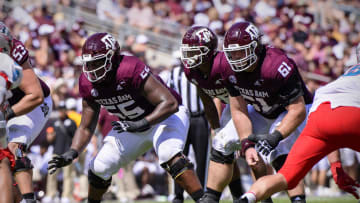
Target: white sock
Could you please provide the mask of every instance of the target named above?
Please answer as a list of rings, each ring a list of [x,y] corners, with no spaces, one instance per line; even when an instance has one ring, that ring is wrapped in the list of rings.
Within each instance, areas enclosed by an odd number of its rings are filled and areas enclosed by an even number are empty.
[[[256,203],[256,198],[255,193],[251,192],[246,192],[241,198],[247,197],[246,198],[248,199],[248,203]]]

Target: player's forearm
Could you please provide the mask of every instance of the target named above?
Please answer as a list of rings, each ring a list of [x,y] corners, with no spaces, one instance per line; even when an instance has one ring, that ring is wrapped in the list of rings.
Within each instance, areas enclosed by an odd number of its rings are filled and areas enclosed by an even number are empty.
[[[19,102],[15,104],[11,107],[14,112],[16,116],[20,116],[26,114],[30,112],[38,106],[43,103],[44,99],[42,92],[41,93],[40,95],[39,93],[33,94],[28,94],[23,97]]]
[[[146,120],[148,121],[150,125],[153,125],[161,122],[166,119],[173,114],[178,111],[178,103],[175,99],[171,100],[165,100],[164,101],[157,105],[153,112],[147,116],[146,115]]]
[[[222,103],[220,99],[216,98],[214,98],[213,101],[216,107],[219,119],[220,117],[221,119],[222,111]]]
[[[216,129],[220,127],[220,124],[217,110],[214,104],[210,105],[204,105],[205,115],[208,121],[209,122],[212,129]]]
[[[89,129],[84,128],[80,126],[80,127],[76,130],[75,135],[72,141],[72,144],[70,148],[74,149],[79,153],[81,153],[84,149],[89,143],[93,134]]]
[[[291,109],[290,109],[281,122],[281,123],[276,129],[282,134],[283,138],[285,138],[289,136],[305,119],[306,117],[306,111],[305,106],[297,108]]]
[[[246,115],[241,112],[231,112],[231,113],[236,130],[240,140],[242,140],[248,137],[252,132],[252,125],[250,120]]]

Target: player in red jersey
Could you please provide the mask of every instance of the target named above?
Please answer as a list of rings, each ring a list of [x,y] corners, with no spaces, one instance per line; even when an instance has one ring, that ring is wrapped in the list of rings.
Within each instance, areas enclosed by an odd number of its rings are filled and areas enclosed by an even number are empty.
[[[13,185],[11,167],[14,167],[15,163],[14,155],[7,148],[7,141],[6,143],[7,135],[7,131],[6,122],[4,114],[0,110],[0,178],[0,189],[1,193],[0,198],[0,203],[5,203],[14,202],[14,197],[13,193],[16,188]],[[17,64],[14,61],[11,57],[5,54],[0,52],[0,105],[2,105],[5,101],[11,97],[10,91],[15,88],[20,84],[22,77],[22,68]]]
[[[4,105],[3,111],[7,122],[8,136],[8,147],[9,149],[15,157],[15,164],[12,169],[16,181],[23,196],[24,200],[28,203],[36,202],[35,196],[32,183],[32,165],[30,160],[24,153],[40,132],[49,118],[52,108],[52,102],[49,87],[40,79],[36,76],[30,64],[27,50],[21,42],[12,36],[9,29],[0,21],[0,51],[9,55],[18,64],[23,68],[23,79],[18,87],[10,91],[13,96],[8,100],[8,104]]]
[[[340,148],[350,148],[359,152],[360,150],[360,130],[359,126],[360,120],[360,64],[352,67],[342,76],[336,80],[317,90],[315,96],[313,105],[305,128],[294,144],[283,166],[277,174],[263,177],[253,184],[249,191],[241,198],[240,202],[247,203],[252,203],[265,198],[279,191],[293,188],[307,173],[315,164],[328,154],[328,158],[331,165],[331,170],[335,181],[341,189],[352,194],[359,200],[359,191],[360,184],[354,181],[351,177],[346,174],[342,168],[338,150]],[[260,138],[254,135],[252,140],[256,141]]]

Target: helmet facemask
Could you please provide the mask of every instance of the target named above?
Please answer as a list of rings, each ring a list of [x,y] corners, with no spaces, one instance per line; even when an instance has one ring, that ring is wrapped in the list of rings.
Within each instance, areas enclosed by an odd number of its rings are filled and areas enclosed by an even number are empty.
[[[90,55],[92,54],[84,54],[82,55],[83,65],[83,71],[85,75],[90,82],[96,82],[105,77],[106,73],[110,71],[111,69],[112,63],[111,61],[114,54],[114,50],[109,50],[106,54],[102,54],[93,56]]]
[[[252,65],[256,63],[258,58],[255,52],[258,44],[256,40],[246,45],[242,46],[241,46],[237,44],[229,44],[228,47],[223,47],[224,52],[227,59],[233,70],[233,71],[238,72],[244,71],[250,68]]]
[[[204,46],[191,46],[191,47],[187,44],[183,44],[181,47],[181,60],[185,66],[185,67],[190,69],[193,68],[194,68],[202,64],[205,60],[204,58],[206,57],[210,50],[208,47]]]

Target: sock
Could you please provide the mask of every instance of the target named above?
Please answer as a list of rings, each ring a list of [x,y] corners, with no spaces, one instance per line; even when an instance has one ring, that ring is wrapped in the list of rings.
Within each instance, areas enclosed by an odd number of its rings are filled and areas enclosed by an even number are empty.
[[[101,200],[96,200],[89,198],[88,199],[88,203],[101,203]]]
[[[256,198],[255,193],[251,192],[247,192],[240,198],[247,198],[248,202],[249,203],[256,203]]]
[[[190,194],[190,195],[195,202],[201,198],[203,196],[204,192],[202,189],[198,189],[200,190],[193,192],[195,193]]]
[[[23,199],[25,199],[34,200],[35,198],[35,194],[33,193],[26,193],[22,195]]]
[[[292,203],[306,203],[306,196],[304,195],[297,195],[290,198],[290,199]]]
[[[243,189],[240,178],[239,179],[233,180],[233,181],[229,183],[229,186],[233,199],[239,199],[244,192]]]

